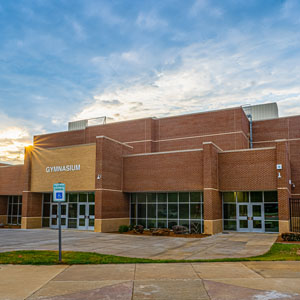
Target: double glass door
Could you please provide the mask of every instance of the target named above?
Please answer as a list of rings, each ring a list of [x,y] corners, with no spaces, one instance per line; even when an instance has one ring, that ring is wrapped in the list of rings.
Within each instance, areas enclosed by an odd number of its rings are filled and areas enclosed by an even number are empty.
[[[95,204],[93,203],[78,203],[78,229],[87,230],[92,230],[94,229],[95,213],[94,214],[95,208]]]
[[[263,209],[264,209],[263,203],[238,203],[237,208],[237,227],[238,231],[247,232],[264,232],[264,213]]]
[[[50,219],[50,227],[56,229],[58,228],[58,205],[57,203],[53,203],[51,204]],[[68,221],[68,204],[66,203],[61,203],[61,228],[64,229],[68,228],[67,219]]]

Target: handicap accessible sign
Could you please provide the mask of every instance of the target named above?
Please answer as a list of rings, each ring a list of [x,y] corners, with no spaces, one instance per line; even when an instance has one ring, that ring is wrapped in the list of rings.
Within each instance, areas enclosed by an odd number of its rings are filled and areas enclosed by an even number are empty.
[[[65,184],[63,183],[58,183],[53,185],[53,202],[65,202]]]

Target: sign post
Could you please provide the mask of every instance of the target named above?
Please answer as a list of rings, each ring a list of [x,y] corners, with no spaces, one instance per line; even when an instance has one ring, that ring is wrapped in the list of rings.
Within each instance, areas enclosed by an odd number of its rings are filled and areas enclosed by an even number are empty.
[[[58,183],[53,185],[53,202],[59,203],[58,204],[58,216],[59,234],[58,238],[59,240],[59,260],[61,263],[62,259],[62,252],[61,225],[61,202],[65,202],[65,184],[61,183]]]

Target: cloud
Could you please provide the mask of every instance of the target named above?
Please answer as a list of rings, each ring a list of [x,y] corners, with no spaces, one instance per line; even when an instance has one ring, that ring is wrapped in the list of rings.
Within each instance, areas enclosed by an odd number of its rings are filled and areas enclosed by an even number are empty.
[[[28,131],[22,127],[10,126],[1,126],[0,133],[0,162],[14,163],[22,163],[24,159],[24,147],[31,144],[31,137]]]
[[[281,11],[281,17],[285,20],[287,20],[295,24],[300,24],[300,19],[299,15],[300,7],[300,2],[297,0],[286,0],[283,4]]]
[[[207,0],[195,0],[195,1],[191,8],[190,9],[190,15],[194,17],[198,16],[200,14],[204,14],[213,17],[217,18],[222,16],[224,13],[223,9],[222,9],[219,7],[217,7],[216,2],[212,2]]]
[[[125,23],[125,19],[113,11],[112,7],[103,1],[86,1],[84,11],[85,15],[89,17],[100,18],[100,20],[106,24],[111,26],[120,25]]]
[[[114,120],[130,119],[155,116],[159,117],[168,115],[194,112],[248,104],[254,104],[278,101],[283,116],[293,114],[297,111],[292,107],[299,105],[300,85],[300,74],[297,62],[300,57],[288,55],[291,48],[296,45],[295,36],[288,36],[276,35],[270,36],[268,32],[263,33],[258,37],[257,33],[245,35],[233,29],[224,39],[212,40],[202,43],[195,43],[181,49],[167,51],[163,55],[168,56],[169,63],[161,65],[160,70],[154,73],[147,73],[140,77],[136,76],[134,81],[131,77],[127,82],[121,82],[117,85],[108,86],[104,91],[97,94],[91,102],[82,108],[75,118],[86,118],[105,115]],[[115,100],[124,104],[120,107],[112,107],[102,102]],[[134,101],[142,105],[133,105]],[[117,61],[121,61],[121,57]]]
[[[32,144],[32,133],[36,130],[43,132],[42,128],[37,124],[33,122],[15,118],[10,117],[0,112],[0,162],[8,163],[13,164],[18,164],[23,163],[24,159],[24,148],[27,146]]]
[[[152,31],[157,29],[162,30],[163,28],[168,26],[168,24],[166,21],[159,17],[157,15],[154,11],[150,11],[152,12],[145,13],[143,12],[139,13],[138,18],[137,16],[136,24],[140,27],[144,29]]]

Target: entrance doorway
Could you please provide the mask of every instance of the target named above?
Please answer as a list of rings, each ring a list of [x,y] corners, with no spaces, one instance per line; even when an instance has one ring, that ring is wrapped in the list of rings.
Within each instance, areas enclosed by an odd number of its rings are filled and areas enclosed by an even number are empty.
[[[94,230],[95,214],[95,204],[93,203],[78,203],[78,229],[85,230]]]
[[[243,232],[263,232],[265,231],[264,224],[264,208],[263,203],[238,203],[237,208],[237,230]]]
[[[50,228],[58,229],[58,205],[57,203],[53,203],[51,204],[50,219]],[[67,223],[68,217],[68,204],[66,203],[61,203],[61,227],[62,229],[66,229],[68,227]]]

